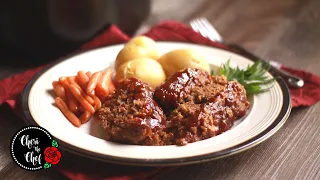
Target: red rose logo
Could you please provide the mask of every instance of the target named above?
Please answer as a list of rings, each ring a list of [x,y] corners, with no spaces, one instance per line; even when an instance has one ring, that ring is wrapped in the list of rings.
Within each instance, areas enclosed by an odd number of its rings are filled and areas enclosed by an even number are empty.
[[[59,163],[61,156],[61,154],[59,150],[55,147],[47,147],[44,151],[45,160],[47,163],[55,165],[55,164]]]
[[[51,167],[51,166],[56,164],[60,162],[61,156],[61,154],[57,147],[58,147],[58,142],[56,140],[52,140],[52,145],[51,147],[47,147],[44,151],[44,158],[46,162],[43,166],[46,170],[47,169]]]

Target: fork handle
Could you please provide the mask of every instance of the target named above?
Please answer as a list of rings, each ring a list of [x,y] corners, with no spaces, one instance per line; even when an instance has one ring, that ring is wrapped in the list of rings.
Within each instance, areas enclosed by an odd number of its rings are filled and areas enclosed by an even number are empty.
[[[292,87],[293,88],[299,88],[303,87],[304,83],[303,79],[292,74],[288,72],[281,70],[281,67],[278,67],[268,63],[267,61],[262,58],[259,57],[250,52],[243,47],[237,44],[228,44],[227,46],[234,52],[238,53],[241,55],[245,56],[250,59],[254,61],[260,60],[263,63],[271,65],[269,71],[270,69],[271,74],[280,76],[287,82],[288,86]]]

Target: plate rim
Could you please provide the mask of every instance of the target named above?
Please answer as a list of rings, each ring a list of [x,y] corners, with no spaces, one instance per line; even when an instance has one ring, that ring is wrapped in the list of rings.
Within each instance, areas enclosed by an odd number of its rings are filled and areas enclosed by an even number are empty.
[[[290,114],[292,106],[291,101],[291,96],[289,90],[287,86],[282,78],[277,78],[276,82],[278,83],[282,92],[283,96],[283,104],[281,108],[280,112],[273,122],[266,129],[255,136],[246,141],[239,144],[223,150],[206,154],[205,154],[177,159],[141,159],[117,157],[108,155],[99,154],[82,149],[69,144],[60,139],[53,137],[59,142],[60,148],[70,152],[74,154],[101,161],[112,163],[129,165],[144,166],[170,166],[191,164],[209,161],[226,157],[246,150],[257,145],[266,140],[278,131],[286,121]],[[50,63],[41,70],[34,75],[25,86],[20,98],[21,102],[23,118],[28,125],[34,125],[39,126],[35,121],[32,116],[29,110],[29,97],[30,91],[33,85],[38,79],[41,75],[54,66],[72,57],[85,53],[96,50],[119,45],[123,45],[126,43],[120,43],[118,44],[108,45],[97,48],[93,48],[85,50],[76,51],[60,58]],[[173,43],[202,46],[229,52],[245,58],[251,61],[254,61],[250,58],[235,52],[227,50],[223,48],[215,47],[208,45],[199,44],[195,43],[174,41],[155,41],[161,43]]]

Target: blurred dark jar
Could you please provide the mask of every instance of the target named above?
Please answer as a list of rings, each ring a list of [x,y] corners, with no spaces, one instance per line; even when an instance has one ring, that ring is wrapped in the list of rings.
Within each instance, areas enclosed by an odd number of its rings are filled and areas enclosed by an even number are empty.
[[[18,52],[22,52],[37,58],[48,58],[57,57],[79,46],[83,43],[89,40],[106,28],[111,24],[116,24],[127,34],[132,35],[149,15],[151,6],[151,0],[38,0],[24,1],[13,0],[9,1],[0,1],[0,44],[14,49]]]

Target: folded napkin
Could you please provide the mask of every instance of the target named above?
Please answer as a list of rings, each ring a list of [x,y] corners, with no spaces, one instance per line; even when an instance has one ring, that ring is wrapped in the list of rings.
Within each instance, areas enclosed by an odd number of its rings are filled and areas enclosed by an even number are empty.
[[[224,49],[228,49],[228,47],[217,42],[214,42],[204,37],[200,34],[194,31],[188,25],[173,21],[167,21],[153,27],[151,30],[144,34],[145,35],[157,41],[174,41],[187,42],[212,46]],[[90,172],[83,173],[83,171],[75,169],[62,167],[61,168],[58,163],[57,169],[69,178],[76,180],[84,180],[103,179],[108,180],[115,179],[119,180],[140,179],[148,179],[156,177],[158,174],[168,170],[168,168],[139,168],[133,171],[129,171],[124,174],[119,175],[114,173],[115,169],[105,165],[107,167],[103,171],[103,176],[88,173]],[[9,104],[16,113],[20,116],[19,104],[20,94],[23,90],[24,87],[29,80],[46,65],[44,65],[24,72],[2,80],[0,82],[0,104],[5,103]],[[293,107],[305,106],[309,106],[314,104],[320,100],[320,77],[304,71],[282,66],[282,69],[298,76],[304,79],[305,83],[304,87],[299,89],[291,89],[292,103]],[[87,43],[82,46],[79,51],[109,45],[127,42],[130,38],[114,25],[112,25],[101,34],[97,36]],[[120,170],[122,166],[115,166]]]

